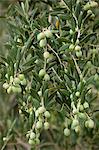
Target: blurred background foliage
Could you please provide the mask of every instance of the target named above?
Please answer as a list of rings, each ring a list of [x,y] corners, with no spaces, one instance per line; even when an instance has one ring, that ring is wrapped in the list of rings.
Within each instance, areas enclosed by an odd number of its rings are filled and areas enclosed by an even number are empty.
[[[5,136],[11,132],[13,131],[9,131],[9,128],[15,123],[14,121],[12,125],[12,122],[14,119],[16,115],[18,118],[17,113],[17,106],[16,101],[12,101],[14,100],[14,96],[13,95],[9,95],[5,93],[5,92],[2,88],[1,82],[0,85],[0,150],[3,143],[2,139],[3,139],[4,135]],[[10,4],[14,4],[17,0],[0,0],[0,33],[0,54],[4,54],[8,52],[7,51],[4,45],[9,39],[9,35],[6,21],[3,17],[5,14]],[[7,150],[12,150],[12,147],[11,145],[14,140],[15,140],[15,143],[17,139],[17,142],[17,143],[22,146],[19,146],[19,150],[23,149],[29,149],[29,145],[24,142],[25,140],[23,136],[21,135],[24,135],[25,131],[24,118],[22,122],[22,120],[18,119],[18,122],[16,123],[16,127],[14,131],[12,132],[14,133],[13,136],[13,141],[12,140],[7,148]],[[99,137],[97,134],[93,141],[90,140],[92,139],[86,139],[87,142],[90,146],[90,150],[93,147],[93,150],[98,150],[99,148],[98,141],[99,143]],[[87,150],[89,146],[86,145],[86,143],[81,143],[84,144],[84,147],[87,147],[81,150]],[[78,146],[74,148],[77,150],[79,150],[80,149],[78,144]],[[99,9],[97,9],[95,14],[99,14]],[[96,21],[97,20],[99,20],[99,15],[97,15]],[[16,136],[18,137],[16,140],[14,136],[14,135],[18,135]],[[98,33],[99,31],[99,27],[97,31]],[[96,116],[99,118],[99,115]],[[14,149],[16,149],[16,147],[13,148]],[[51,150],[53,149],[49,149],[47,150]],[[98,100],[97,103],[99,102]],[[47,149],[42,149],[45,150]],[[96,103],[95,105],[97,105]],[[21,140],[23,139],[23,141]],[[92,146],[93,144],[94,146]],[[97,1],[98,3],[98,0]],[[99,41],[99,38],[98,39]]]

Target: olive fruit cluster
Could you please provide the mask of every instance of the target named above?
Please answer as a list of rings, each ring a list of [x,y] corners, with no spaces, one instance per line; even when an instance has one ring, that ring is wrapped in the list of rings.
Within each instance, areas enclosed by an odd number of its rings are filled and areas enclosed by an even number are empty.
[[[81,47],[78,45],[75,46],[76,55],[78,58],[82,56],[82,54]]]
[[[86,128],[93,129],[95,125],[93,120],[89,117],[86,117],[88,116],[84,113],[80,113],[76,114],[72,119],[71,117],[71,122],[70,127],[65,126],[67,127],[64,128],[64,132],[63,130],[65,136],[69,136],[71,132],[71,130],[73,130],[77,133],[80,133],[81,129],[81,128],[85,126]]]
[[[40,138],[40,131],[43,127],[46,131],[47,130],[49,129],[49,124],[48,119],[50,118],[50,114],[49,111],[46,110],[44,106],[40,106],[36,111],[35,109],[35,122],[33,126],[34,126],[34,129],[33,130],[28,132],[27,135],[26,135],[29,140],[29,144],[32,145],[36,145],[40,143],[39,136]]]
[[[50,76],[47,74],[45,69],[41,69],[39,72],[39,77],[42,78],[43,77],[45,81],[50,81]]]
[[[37,133],[33,132],[33,130],[29,131],[28,132],[26,135],[26,136],[28,139],[29,140],[28,143],[33,146],[36,145],[38,145],[40,142],[39,137],[40,135],[38,131],[36,132]]]
[[[51,38],[52,37],[52,33],[51,30],[50,30],[46,29],[48,30],[42,32],[37,35],[37,40],[41,42],[39,42],[40,47],[42,47],[42,48],[46,46],[47,43],[47,39],[45,38]]]
[[[69,50],[72,51],[74,50],[76,52],[76,56],[79,57],[83,56],[82,55],[81,47],[78,45],[74,46],[76,45],[72,44],[69,46]]]
[[[41,129],[43,126],[45,130],[49,129],[48,117],[49,118],[50,118],[50,114],[48,110],[47,112],[44,106],[42,106],[40,107],[35,111],[35,115],[38,119],[38,121],[36,123],[36,129]]]
[[[13,78],[13,76],[10,76],[10,78],[9,82],[7,81],[3,84],[3,88],[6,89],[8,94],[12,93],[10,92],[16,93],[20,93],[22,91],[21,86],[22,85],[26,85],[26,80],[24,74],[19,74],[17,77]]]
[[[73,130],[77,133],[79,133],[81,131],[81,127],[84,126],[87,128],[92,128],[90,129],[94,128],[94,122],[88,115],[85,111],[85,110],[89,108],[89,106],[88,102],[85,101],[82,105],[80,102],[80,99],[77,104],[77,108],[74,103],[73,101],[71,104],[71,108],[73,109],[72,113],[73,111],[73,116],[71,118],[71,125],[70,126],[72,130]],[[68,129],[67,125],[66,128],[64,130],[64,135],[69,136],[70,134],[70,129]],[[80,93],[76,92],[76,96],[79,96],[79,94]],[[82,122],[83,120],[83,124]]]
[[[98,3],[94,1],[90,1],[89,3],[88,1],[84,7],[84,10],[89,10],[90,9],[98,6]]]

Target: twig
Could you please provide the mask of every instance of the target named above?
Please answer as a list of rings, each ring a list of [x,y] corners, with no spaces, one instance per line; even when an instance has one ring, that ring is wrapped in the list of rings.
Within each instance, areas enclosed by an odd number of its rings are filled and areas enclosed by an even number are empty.
[[[71,56],[74,62],[79,75],[81,76],[82,74],[80,69],[73,55],[71,53]]]
[[[12,135],[10,135],[11,131],[12,131],[17,119],[15,119],[12,124],[11,127],[8,132],[6,138],[6,140],[4,144],[1,149],[2,150],[4,150],[9,140],[11,139]]]
[[[49,44],[46,45],[49,47],[49,50],[50,48],[57,57],[61,65],[62,65],[61,59],[60,58],[57,53],[53,50]]]

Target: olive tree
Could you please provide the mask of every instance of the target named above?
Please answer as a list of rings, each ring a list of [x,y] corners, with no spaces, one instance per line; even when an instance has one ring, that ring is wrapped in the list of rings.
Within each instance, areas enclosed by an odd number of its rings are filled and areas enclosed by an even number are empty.
[[[98,109],[99,89],[99,41],[98,37],[99,33],[98,30],[99,26],[98,13],[98,3],[94,1],[90,0],[40,0],[42,1],[34,0],[25,0],[22,2],[17,2],[8,8],[8,11],[5,17],[7,22],[10,35],[7,44],[6,42],[7,53],[1,56],[0,57],[2,63],[0,64],[2,86],[8,94],[14,95],[18,103],[19,117],[16,121],[22,120],[23,123],[21,128],[24,128],[24,134],[27,141],[32,149],[39,149],[45,147],[45,149],[72,149],[77,146],[84,150],[89,148],[94,149],[98,147],[96,143],[99,131],[98,126],[99,126],[97,114]],[[82,147],[83,143],[85,147]]]

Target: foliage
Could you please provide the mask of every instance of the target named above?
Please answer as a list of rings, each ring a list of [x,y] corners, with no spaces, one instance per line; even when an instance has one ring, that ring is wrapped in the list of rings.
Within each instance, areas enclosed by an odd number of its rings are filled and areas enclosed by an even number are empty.
[[[8,124],[9,131],[4,139],[2,134],[0,139],[3,139],[2,150],[9,144],[12,139],[14,148],[18,149],[17,143],[19,138],[23,141],[28,142],[27,147],[28,147],[34,150],[39,148],[43,149],[72,149],[76,148],[81,149],[98,149],[99,132],[98,113],[99,85],[99,44],[98,46],[99,24],[98,15],[97,11],[98,3],[94,1],[80,0],[62,0],[60,1],[56,0],[38,1],[26,0],[22,2],[17,2],[9,7],[5,16],[0,17],[5,19],[10,35],[8,42],[5,45],[8,53],[0,55],[0,66],[2,88],[6,89],[2,92],[6,93],[16,101],[15,105],[18,109],[19,114],[15,112]],[[22,134],[21,136],[18,131]]]

